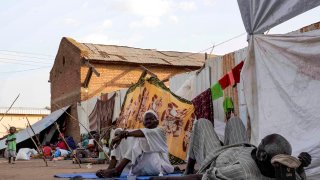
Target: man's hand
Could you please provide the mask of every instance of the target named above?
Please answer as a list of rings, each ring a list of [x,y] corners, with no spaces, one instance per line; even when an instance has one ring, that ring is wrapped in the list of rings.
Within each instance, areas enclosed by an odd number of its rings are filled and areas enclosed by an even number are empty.
[[[299,161],[300,160],[302,168],[303,167],[307,167],[311,164],[312,158],[310,154],[306,152],[302,152],[298,157]]]
[[[113,149],[117,148],[120,143],[122,139],[120,135],[116,136],[111,142],[111,149]]]
[[[129,133],[126,131],[121,131],[117,136],[121,138],[122,140],[122,138],[126,138],[126,135]]]

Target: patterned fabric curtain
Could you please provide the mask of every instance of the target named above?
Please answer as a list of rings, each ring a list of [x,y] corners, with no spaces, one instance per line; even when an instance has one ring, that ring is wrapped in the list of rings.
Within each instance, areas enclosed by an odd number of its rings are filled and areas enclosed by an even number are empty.
[[[178,158],[185,159],[193,123],[194,119],[195,121],[194,107],[191,102],[181,98],[172,93],[160,80],[154,77],[146,79],[140,79],[138,83],[129,88],[126,97],[118,123],[118,127],[130,129],[137,129],[143,127],[143,114],[150,109],[154,110],[159,115],[160,124],[165,130],[167,134],[167,140],[170,153]]]

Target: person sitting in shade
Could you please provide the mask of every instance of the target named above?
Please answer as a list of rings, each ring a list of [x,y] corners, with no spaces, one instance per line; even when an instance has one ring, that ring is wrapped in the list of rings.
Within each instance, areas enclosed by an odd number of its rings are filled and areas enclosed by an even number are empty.
[[[166,134],[163,128],[158,127],[159,123],[158,116],[156,112],[150,110],[144,113],[143,120],[143,124],[145,128],[129,131],[121,131],[112,141],[110,146],[114,148],[111,152],[111,161],[108,169],[96,171],[96,175],[101,178],[106,177],[115,177],[120,176],[125,168],[130,170],[131,174],[138,176],[143,175],[158,175],[161,173],[171,173],[174,171],[174,167],[170,164],[167,143]]]
[[[185,176],[172,178],[168,177],[156,177],[152,179],[165,179],[208,179],[215,180],[236,179],[261,180],[276,179],[276,172],[271,160],[278,155],[291,155],[292,151],[290,143],[282,136],[278,134],[271,134],[263,138],[257,148],[249,143],[245,128],[240,118],[234,115],[233,110],[233,106],[228,105],[225,109],[226,117],[225,139],[223,143],[220,141],[214,129],[212,122],[206,119],[200,119],[195,121],[192,132],[190,142],[188,153],[189,158],[185,172]],[[307,167],[311,162],[311,156],[307,153],[303,152],[298,157],[302,164],[296,169],[296,175],[297,179],[306,179],[304,171],[304,167]],[[195,175],[194,167],[197,162],[200,166],[199,171]]]
[[[61,149],[68,150],[68,148],[66,144],[63,139],[64,138],[64,134],[62,132],[60,135],[59,133],[58,142],[56,143],[56,147],[60,148]]]

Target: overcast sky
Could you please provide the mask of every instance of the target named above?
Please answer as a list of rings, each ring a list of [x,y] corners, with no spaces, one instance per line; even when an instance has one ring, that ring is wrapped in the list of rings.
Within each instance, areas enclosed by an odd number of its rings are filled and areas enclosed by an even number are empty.
[[[70,37],[80,42],[121,45],[162,50],[185,51],[197,52],[241,34],[245,32],[236,0],[131,0],[29,0],[1,0],[0,5],[0,99],[0,107],[9,106],[17,95],[21,94],[14,107],[44,107],[50,105],[50,94],[49,73],[60,42],[62,37]],[[284,33],[296,30],[302,27],[319,21],[320,13],[320,8],[316,8],[272,29],[269,33]],[[246,35],[242,36],[213,49],[213,53],[221,55],[247,46]]]

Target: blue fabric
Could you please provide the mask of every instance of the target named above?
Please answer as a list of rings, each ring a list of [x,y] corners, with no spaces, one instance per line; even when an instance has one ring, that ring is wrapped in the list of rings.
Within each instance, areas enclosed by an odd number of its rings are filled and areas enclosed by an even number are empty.
[[[60,157],[61,156],[61,152],[58,148],[55,152],[54,157]]]
[[[101,179],[97,177],[95,173],[74,173],[72,174],[57,174],[53,176],[56,178],[73,178],[77,177],[87,179]],[[122,180],[126,180],[127,178],[127,174],[123,174],[118,178],[102,178],[105,179],[111,179]],[[147,180],[151,178],[153,176],[139,176],[135,179],[140,180]],[[177,177],[183,175],[181,174],[168,174],[163,176],[172,176]]]
[[[76,149],[77,147],[75,142],[71,136],[70,136],[66,138],[66,141],[69,146],[72,150]]]

